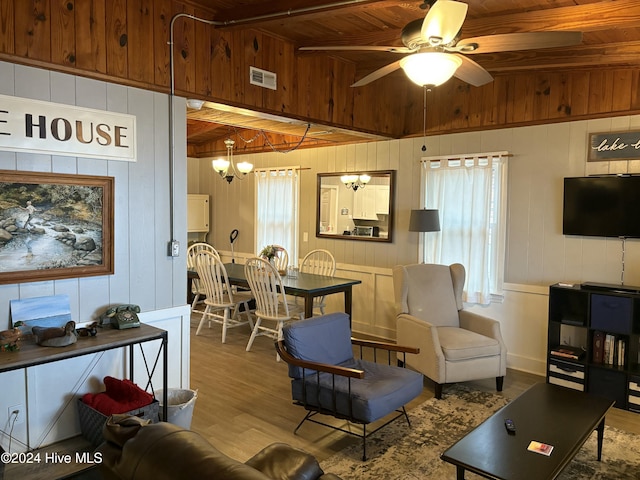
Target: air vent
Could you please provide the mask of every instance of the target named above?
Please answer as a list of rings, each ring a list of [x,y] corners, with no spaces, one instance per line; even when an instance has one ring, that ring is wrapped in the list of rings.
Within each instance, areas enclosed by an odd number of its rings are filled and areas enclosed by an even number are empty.
[[[277,76],[275,73],[259,69],[255,67],[251,66],[250,69],[250,84],[255,85],[274,90],[277,90]]]

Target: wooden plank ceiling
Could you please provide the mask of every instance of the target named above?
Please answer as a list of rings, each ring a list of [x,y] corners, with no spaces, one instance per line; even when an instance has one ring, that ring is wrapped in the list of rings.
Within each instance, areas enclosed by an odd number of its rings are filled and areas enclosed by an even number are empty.
[[[474,60],[493,75],[503,72],[569,71],[640,66],[640,0],[468,0],[468,13],[460,34],[462,38],[508,33],[550,31],[583,31],[583,43],[572,47],[480,54],[472,55]],[[402,47],[401,30],[411,21],[424,18],[428,9],[429,0],[396,1],[348,0],[191,0],[192,5],[211,12],[216,22],[224,22],[222,29],[254,29],[289,41],[297,47],[338,45],[357,46],[385,45]],[[267,142],[280,143],[285,148],[300,140],[307,130],[304,146],[366,141],[380,138],[369,134],[315,125],[309,128],[302,122],[261,115],[208,103],[202,110],[188,110],[188,145],[194,146],[212,143],[229,136],[231,129],[247,138],[264,131],[276,136]],[[400,55],[387,52],[359,51],[302,52],[298,55],[332,55],[356,64],[358,78],[399,59]],[[400,70],[391,74],[403,76]]]

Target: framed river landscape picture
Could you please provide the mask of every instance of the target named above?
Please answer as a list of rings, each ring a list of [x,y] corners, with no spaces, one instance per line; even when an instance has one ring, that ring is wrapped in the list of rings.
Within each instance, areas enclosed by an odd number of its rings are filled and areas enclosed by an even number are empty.
[[[31,282],[67,278],[113,274],[113,235],[114,177],[11,171],[0,170],[0,284]]]

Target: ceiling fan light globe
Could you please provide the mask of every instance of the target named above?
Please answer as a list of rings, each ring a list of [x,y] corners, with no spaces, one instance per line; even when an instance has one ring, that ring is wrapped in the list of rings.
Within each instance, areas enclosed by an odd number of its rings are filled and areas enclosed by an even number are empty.
[[[362,184],[366,184],[371,180],[371,176],[366,174],[364,174],[359,176],[359,180]]]
[[[463,62],[458,56],[451,54],[439,52],[425,52],[407,56],[400,61],[400,65],[410,80],[420,86],[438,86],[444,83],[452,77]]]

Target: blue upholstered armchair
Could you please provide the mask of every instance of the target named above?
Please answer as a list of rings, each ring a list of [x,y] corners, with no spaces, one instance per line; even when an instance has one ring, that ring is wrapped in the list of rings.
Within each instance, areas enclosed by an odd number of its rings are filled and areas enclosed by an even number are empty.
[[[296,432],[306,420],[361,437],[363,441],[363,460],[366,460],[366,438],[391,422],[402,417],[410,423],[404,406],[420,394],[423,386],[422,374],[394,365],[394,360],[404,361],[404,353],[419,353],[418,349],[379,342],[373,342],[351,339],[350,317],[343,313],[334,313],[292,323],[284,327],[282,340],[276,342],[276,349],[283,360],[289,364],[289,375],[292,379],[292,396],[295,404],[302,406],[309,411],[293,432]],[[318,414],[332,416],[362,425],[362,434],[328,424],[316,418]],[[365,346],[373,349],[373,361],[354,358],[354,345],[358,346],[359,356],[366,352]],[[398,413],[368,434],[366,426],[394,413]],[[384,363],[377,363],[378,357],[384,357]],[[380,350],[386,351],[382,356]]]

